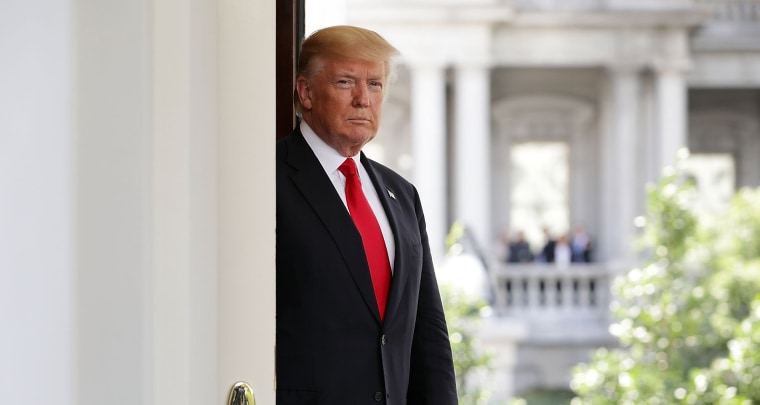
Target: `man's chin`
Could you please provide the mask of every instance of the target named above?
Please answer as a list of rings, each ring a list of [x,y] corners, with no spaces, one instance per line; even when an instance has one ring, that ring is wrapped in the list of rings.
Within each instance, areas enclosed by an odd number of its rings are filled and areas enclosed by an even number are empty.
[[[365,144],[370,141],[375,137],[375,132],[369,131],[352,131],[350,137],[356,144],[361,144],[361,145]]]

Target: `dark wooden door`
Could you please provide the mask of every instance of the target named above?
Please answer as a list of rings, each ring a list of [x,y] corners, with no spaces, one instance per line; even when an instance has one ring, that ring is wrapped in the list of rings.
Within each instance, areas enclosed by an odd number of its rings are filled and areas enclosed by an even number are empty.
[[[276,21],[276,117],[277,122],[276,126],[277,138],[288,135],[294,127],[296,121],[293,103],[293,98],[295,71],[300,44],[304,35],[304,0],[277,0]]]

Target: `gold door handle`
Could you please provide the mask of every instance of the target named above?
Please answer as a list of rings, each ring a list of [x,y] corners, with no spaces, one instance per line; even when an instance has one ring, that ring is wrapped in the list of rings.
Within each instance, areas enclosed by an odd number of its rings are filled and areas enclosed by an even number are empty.
[[[234,384],[230,390],[227,405],[255,405],[255,399],[250,385],[245,382],[240,381]]]

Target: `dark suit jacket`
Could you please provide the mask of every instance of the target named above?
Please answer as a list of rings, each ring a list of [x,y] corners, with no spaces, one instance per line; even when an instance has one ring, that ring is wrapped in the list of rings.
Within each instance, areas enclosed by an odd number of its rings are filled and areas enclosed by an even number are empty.
[[[425,222],[417,191],[410,183],[388,168],[368,159],[362,153],[361,162],[369,173],[391,224],[396,248],[393,278],[384,323],[380,319],[361,239],[346,208],[313,152],[298,129],[277,143],[277,215],[276,260],[277,282],[276,345],[277,405],[323,404],[338,405],[385,404],[389,405],[418,404],[448,405],[457,403],[452,357],[447,329],[425,229]]]

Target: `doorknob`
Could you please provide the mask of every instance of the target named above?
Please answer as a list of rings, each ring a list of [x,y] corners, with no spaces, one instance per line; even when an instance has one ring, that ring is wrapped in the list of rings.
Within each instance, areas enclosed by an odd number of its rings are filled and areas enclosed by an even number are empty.
[[[255,405],[255,399],[252,391],[250,385],[245,382],[240,381],[234,384],[230,390],[227,405]]]

